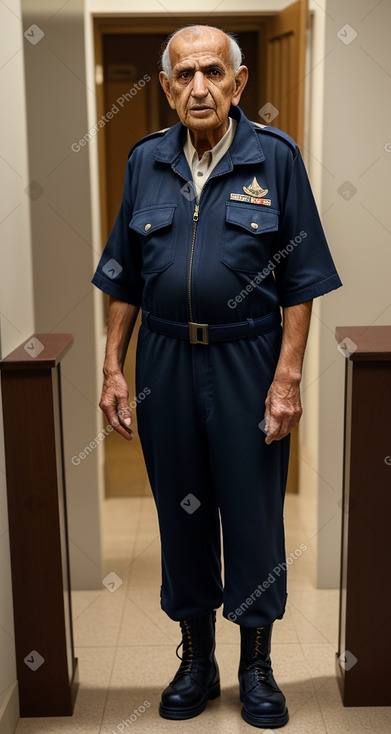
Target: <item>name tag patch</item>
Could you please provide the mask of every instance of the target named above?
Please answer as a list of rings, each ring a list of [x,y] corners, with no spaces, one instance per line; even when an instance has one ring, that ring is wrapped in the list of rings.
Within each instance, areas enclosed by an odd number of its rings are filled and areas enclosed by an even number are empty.
[[[271,206],[271,199],[263,198],[256,197],[243,194],[234,193],[230,193],[230,200],[239,201],[254,204],[267,206]]]

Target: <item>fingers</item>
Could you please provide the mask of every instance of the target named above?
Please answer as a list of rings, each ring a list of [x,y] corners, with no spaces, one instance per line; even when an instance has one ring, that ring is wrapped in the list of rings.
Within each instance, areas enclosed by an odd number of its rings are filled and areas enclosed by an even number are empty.
[[[299,421],[302,414],[300,395],[298,390],[293,391],[289,390],[283,394],[275,388],[272,384],[265,402],[265,432],[266,434],[265,443],[269,445],[274,441],[280,440],[289,434],[292,429]]]
[[[270,444],[274,441],[280,440],[289,434],[292,429],[298,421],[296,420],[294,421],[286,419],[282,421],[279,421],[271,417],[270,422],[270,428],[267,434],[265,441],[266,444]]]
[[[117,415],[120,422],[125,428],[129,429],[131,424],[131,410],[128,403],[124,398],[120,398],[118,401]]]
[[[268,444],[272,443],[273,440],[280,440],[277,438],[280,432],[281,426],[281,422],[275,419],[269,412],[267,418],[265,413],[265,428],[266,436],[265,443]]]
[[[130,427],[131,423],[131,410],[128,403],[128,390],[126,382],[122,376],[117,376],[113,379],[105,381],[103,386],[101,399],[99,405],[113,429],[127,440],[131,440],[132,436],[132,432]]]
[[[118,411],[116,410],[116,406],[114,407],[112,400],[108,401],[106,397],[102,397],[99,406],[105,415],[109,423],[114,429],[118,433],[127,440],[131,440],[132,436],[132,432],[129,424],[122,422],[125,418],[131,418],[131,412],[129,407],[127,404],[127,411],[125,411],[124,407]]]
[[[132,436],[132,431],[130,427],[131,419],[131,413],[130,409],[128,405],[126,405],[114,412],[113,420],[112,418],[111,423],[115,431],[128,440],[131,440]]]
[[[270,414],[269,421],[265,423],[265,430],[267,434],[265,441],[266,444],[270,444],[274,441],[280,440],[289,434],[294,427],[299,422],[301,415],[301,411],[300,414],[295,413],[294,415],[285,416],[284,418],[276,418]]]

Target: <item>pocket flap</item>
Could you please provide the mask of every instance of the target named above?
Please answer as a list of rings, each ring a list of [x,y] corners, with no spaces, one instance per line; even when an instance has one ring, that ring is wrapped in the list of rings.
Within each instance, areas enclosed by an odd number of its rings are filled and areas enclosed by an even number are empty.
[[[147,236],[157,230],[163,228],[172,224],[176,204],[143,209],[134,212],[131,220],[128,226],[140,234]]]
[[[277,210],[255,205],[238,204],[230,202],[226,204],[226,221],[240,227],[253,234],[258,235],[262,233],[276,231],[278,230],[279,213]]]

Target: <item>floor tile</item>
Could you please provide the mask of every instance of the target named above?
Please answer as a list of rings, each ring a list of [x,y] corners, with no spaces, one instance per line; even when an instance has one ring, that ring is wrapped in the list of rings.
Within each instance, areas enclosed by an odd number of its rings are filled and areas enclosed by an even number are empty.
[[[99,592],[99,596],[92,600],[85,610],[80,613],[74,620],[73,628],[74,632],[75,645],[82,647],[100,647],[104,645],[111,646],[117,646],[121,619],[125,602],[125,597],[120,587],[116,591],[110,592],[105,589]]]
[[[66,717],[24,718],[20,719],[15,734],[99,734],[109,686],[111,671],[115,654],[115,648],[106,648],[75,648],[75,655],[78,659],[80,686],[76,700],[74,713],[72,717]]]
[[[322,713],[325,723],[327,734],[390,734],[391,730],[391,707],[345,707],[342,705],[341,698],[337,682],[335,676],[328,678],[323,686],[320,687],[317,694]]]

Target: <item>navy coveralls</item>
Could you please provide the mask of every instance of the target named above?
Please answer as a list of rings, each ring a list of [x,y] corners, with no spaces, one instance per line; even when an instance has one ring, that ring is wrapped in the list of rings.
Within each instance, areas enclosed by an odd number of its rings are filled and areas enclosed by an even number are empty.
[[[310,300],[341,286],[324,234],[299,150],[288,136],[276,129],[251,123],[237,106],[229,111],[238,122],[234,141],[205,184],[198,204],[188,183],[192,178],[183,150],[187,130],[181,123],[140,140],[129,154],[122,205],[92,282],[104,292],[143,309],[143,322],[138,336],[135,389],[150,391],[138,407],[138,424],[146,465],[158,513],[161,538],[162,566],[161,606],[174,621],[200,616],[222,606],[225,617],[248,627],[262,626],[282,617],[286,606],[286,574],[283,514],[290,436],[266,446],[264,434],[259,427],[264,415],[266,394],[273,379],[281,342],[280,308]],[[154,331],[151,316],[178,323],[229,324],[248,321],[248,337],[201,345]],[[223,540],[224,583],[221,572],[220,526]],[[205,328],[196,331],[202,342]],[[261,326],[254,335],[254,322]]]

